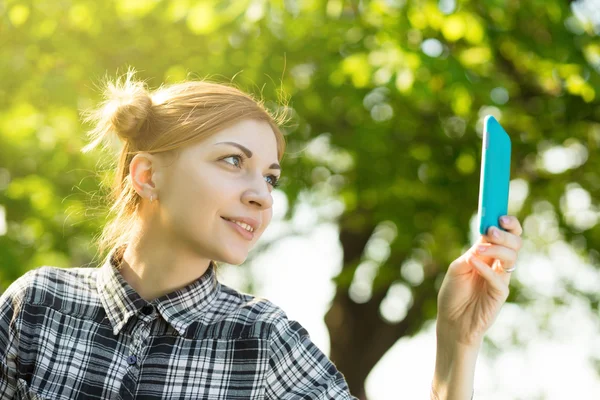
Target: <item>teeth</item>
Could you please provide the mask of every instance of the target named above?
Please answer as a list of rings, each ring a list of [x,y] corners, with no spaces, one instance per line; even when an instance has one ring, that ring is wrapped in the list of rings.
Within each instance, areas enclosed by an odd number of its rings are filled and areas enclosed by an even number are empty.
[[[230,221],[235,223],[244,229],[250,232],[252,232],[255,230],[247,224],[246,224],[242,222],[232,220]]]

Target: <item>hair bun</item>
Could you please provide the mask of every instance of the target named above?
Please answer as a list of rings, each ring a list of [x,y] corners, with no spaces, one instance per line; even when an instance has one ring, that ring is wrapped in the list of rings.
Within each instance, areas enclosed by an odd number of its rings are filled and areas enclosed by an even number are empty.
[[[93,141],[82,149],[82,153],[87,153],[103,142],[112,142],[111,137],[115,133],[124,140],[136,139],[143,131],[143,126],[147,122],[152,109],[153,103],[149,92],[144,81],[134,79],[135,70],[131,67],[126,74],[125,78],[121,77],[114,82],[108,81],[103,84],[105,88],[103,92],[104,100],[99,107],[83,112],[85,122],[91,122],[96,126],[87,134]]]
[[[135,139],[140,133],[141,128],[146,121],[151,111],[152,104],[152,100],[143,82],[135,82],[129,79],[123,85],[115,84],[109,85],[107,89],[107,96],[109,100],[106,110],[110,119],[111,126],[117,134],[126,139]]]

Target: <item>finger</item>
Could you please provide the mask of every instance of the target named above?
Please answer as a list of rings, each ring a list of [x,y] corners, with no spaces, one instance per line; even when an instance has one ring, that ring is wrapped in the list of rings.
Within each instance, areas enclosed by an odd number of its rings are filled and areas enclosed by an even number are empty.
[[[520,236],[521,236],[523,232],[522,227],[519,221],[516,217],[505,215],[507,216],[503,216],[499,219],[500,225],[501,227],[505,229],[509,232],[515,235]]]
[[[482,261],[475,255],[471,255],[468,259],[469,262],[490,285],[494,292],[500,296],[505,299],[508,297],[508,285],[510,278],[510,274],[503,274],[506,276],[503,276],[496,272],[488,265]]]
[[[509,278],[511,274],[511,273],[505,271],[509,269],[515,265],[503,265],[501,261],[499,260],[495,260],[492,264],[492,269],[494,270],[503,277],[505,278]]]
[[[493,226],[488,229],[486,239],[488,242],[496,244],[510,248],[516,251],[520,250],[522,246],[522,241],[521,237],[510,232],[503,231]]]
[[[510,268],[517,260],[517,252],[513,249],[504,246],[482,243],[475,248],[475,253],[484,257],[496,259],[501,261],[506,268]]]

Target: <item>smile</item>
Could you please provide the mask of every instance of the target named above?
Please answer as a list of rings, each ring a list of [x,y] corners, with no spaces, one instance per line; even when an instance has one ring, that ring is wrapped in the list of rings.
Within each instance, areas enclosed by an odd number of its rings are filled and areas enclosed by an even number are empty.
[[[237,221],[225,219],[228,221],[235,223],[244,229],[250,232],[253,232],[254,230],[252,227],[245,223]]]
[[[223,218],[227,223],[230,226],[234,229],[243,237],[247,240],[251,241],[254,237],[254,233],[251,227],[244,223],[233,221]]]

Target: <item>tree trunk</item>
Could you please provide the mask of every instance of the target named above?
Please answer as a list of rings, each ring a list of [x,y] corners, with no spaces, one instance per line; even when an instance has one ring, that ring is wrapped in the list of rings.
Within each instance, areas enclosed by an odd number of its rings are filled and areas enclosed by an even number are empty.
[[[393,325],[382,319],[379,310],[380,304],[385,297],[390,286],[394,282],[389,282],[373,294],[370,300],[361,304],[355,303],[348,294],[348,284],[338,284],[332,304],[325,316],[325,320],[330,336],[330,358],[345,376],[352,394],[362,400],[366,400],[365,380],[372,369],[386,352],[403,336],[417,334],[425,321],[424,306],[435,306],[437,296],[433,280],[427,278],[419,287],[412,290],[413,302],[404,320]],[[347,228],[347,223],[351,216],[344,216],[340,224],[340,238],[344,253],[343,269],[340,275],[347,274],[358,264],[366,244],[375,227],[366,225],[362,231]],[[401,262],[394,261],[399,269]],[[410,378],[398,376],[399,380]]]

